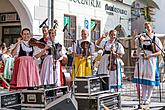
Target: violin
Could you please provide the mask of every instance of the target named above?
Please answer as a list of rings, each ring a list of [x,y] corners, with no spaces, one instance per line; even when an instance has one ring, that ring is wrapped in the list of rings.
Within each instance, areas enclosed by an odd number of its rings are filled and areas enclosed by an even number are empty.
[[[88,57],[90,54],[89,47],[90,49],[90,42],[86,41],[82,41],[81,43],[82,51],[82,56],[86,58],[86,67],[88,67]]]
[[[116,55],[114,54],[112,49],[114,48],[112,47],[111,46],[110,54],[108,58],[109,62],[108,66],[108,70],[113,71],[115,71],[117,68],[117,64],[115,63],[116,59]]]
[[[29,41],[29,45],[32,46],[37,46],[37,47],[42,49],[45,48],[46,44],[43,43],[34,38],[31,38]]]
[[[90,42],[86,41],[82,41],[81,45],[82,49],[82,56],[87,57],[90,55],[90,51],[89,50],[90,46]]]

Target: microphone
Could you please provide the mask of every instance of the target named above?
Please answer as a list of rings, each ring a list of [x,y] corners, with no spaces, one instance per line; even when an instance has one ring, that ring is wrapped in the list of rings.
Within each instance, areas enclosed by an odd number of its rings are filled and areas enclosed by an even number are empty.
[[[96,29],[97,23],[96,23],[93,28],[92,31],[94,31]]]
[[[67,30],[68,23],[64,26],[63,31],[64,33],[66,29]]]
[[[56,19],[55,18],[54,23],[53,29],[57,28],[58,24]]]
[[[46,26],[46,23],[48,19],[49,18],[45,19],[39,27],[40,28],[45,24]]]

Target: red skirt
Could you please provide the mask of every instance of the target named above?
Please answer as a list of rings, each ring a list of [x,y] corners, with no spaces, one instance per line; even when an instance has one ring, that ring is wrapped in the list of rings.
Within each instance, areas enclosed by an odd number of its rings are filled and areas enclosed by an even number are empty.
[[[17,57],[14,62],[14,66],[13,71],[12,80],[10,84],[17,87],[32,87],[41,85],[41,79],[40,81],[39,71],[37,65],[31,56],[20,56],[22,57]]]

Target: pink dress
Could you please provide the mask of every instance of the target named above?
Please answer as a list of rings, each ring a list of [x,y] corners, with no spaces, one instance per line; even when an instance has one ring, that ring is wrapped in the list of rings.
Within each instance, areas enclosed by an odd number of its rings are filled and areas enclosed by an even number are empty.
[[[32,56],[33,56],[33,51],[34,51],[33,47],[30,47],[26,46],[27,44],[22,43],[18,49],[19,50],[18,53],[18,57],[15,58],[14,65],[13,74],[12,78],[11,85],[15,86],[17,89],[17,87],[20,88],[32,87],[41,85],[41,81],[40,79],[38,67]]]

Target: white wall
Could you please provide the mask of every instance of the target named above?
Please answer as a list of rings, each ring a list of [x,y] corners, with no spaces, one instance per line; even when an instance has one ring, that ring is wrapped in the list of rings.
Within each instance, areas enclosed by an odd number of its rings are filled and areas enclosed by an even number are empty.
[[[89,21],[89,23],[91,19],[101,20],[101,32],[109,31],[109,30],[113,29],[118,25],[121,23],[122,27],[123,26],[126,32],[126,36],[130,34],[131,32],[132,31],[128,29],[128,19],[131,18],[131,7],[127,5],[121,4],[123,3],[113,2],[111,0],[111,3],[106,1],[101,0],[102,5],[101,8],[94,8],[90,6],[80,4],[69,1],[69,0],[66,3],[66,0],[56,0],[55,5],[55,18],[59,21],[59,25],[57,33],[60,35],[58,36],[63,36],[63,31],[62,33],[63,25],[63,20],[64,14],[72,15],[76,16],[77,24],[77,38],[80,38],[80,36],[79,34],[82,28],[84,28],[84,21],[85,19]],[[105,9],[105,4],[107,4],[113,6],[113,5],[118,8],[122,9],[127,10],[128,14],[127,15],[123,15],[118,13],[112,12],[115,14],[113,15],[107,15]],[[121,22],[120,21],[120,17],[124,18],[126,20],[121,20]]]
[[[127,5],[121,4],[123,3],[111,2],[112,3],[102,0],[100,0],[101,2],[102,7],[100,8],[96,8],[89,6],[76,3],[72,2],[69,0],[54,0],[54,18],[57,19],[59,25],[57,31],[57,37],[62,44],[63,42],[63,34],[62,30],[64,26],[64,20],[63,22],[64,16],[64,14],[74,15],[76,16],[77,24],[76,23],[77,29],[77,36],[79,39],[79,33],[82,28],[84,28],[84,21],[85,19],[89,20],[89,28],[90,26],[90,20],[93,19],[100,20],[101,22],[101,32],[105,31],[109,31],[110,29],[114,29],[119,23],[123,26],[126,32],[126,35],[129,35],[131,30],[128,30],[128,20],[131,16],[130,12],[131,8]],[[0,0],[0,4],[4,3],[3,2],[9,1],[11,2],[6,4],[11,6],[5,6],[7,7],[11,7],[10,11],[13,10],[18,12],[21,20],[21,25],[23,29],[23,27],[27,27],[31,28],[33,34],[36,35],[42,35],[41,29],[39,29],[39,25],[47,18],[50,18],[50,6],[49,1],[51,0]],[[110,5],[126,10],[127,10],[128,14],[127,16],[117,13],[113,12],[115,14],[113,15],[107,15],[105,9],[105,5],[107,2],[109,6]],[[120,21],[120,17],[124,18],[126,20],[122,20]],[[7,9],[6,7],[5,10]],[[14,8],[15,6],[15,10]]]
[[[15,6],[16,10],[17,11],[19,15],[21,20],[21,24],[22,28],[27,27],[31,29],[33,34],[36,35],[41,35],[41,29],[39,29],[39,25],[47,18],[48,18],[48,4],[47,0],[8,0],[13,4],[11,5]]]

